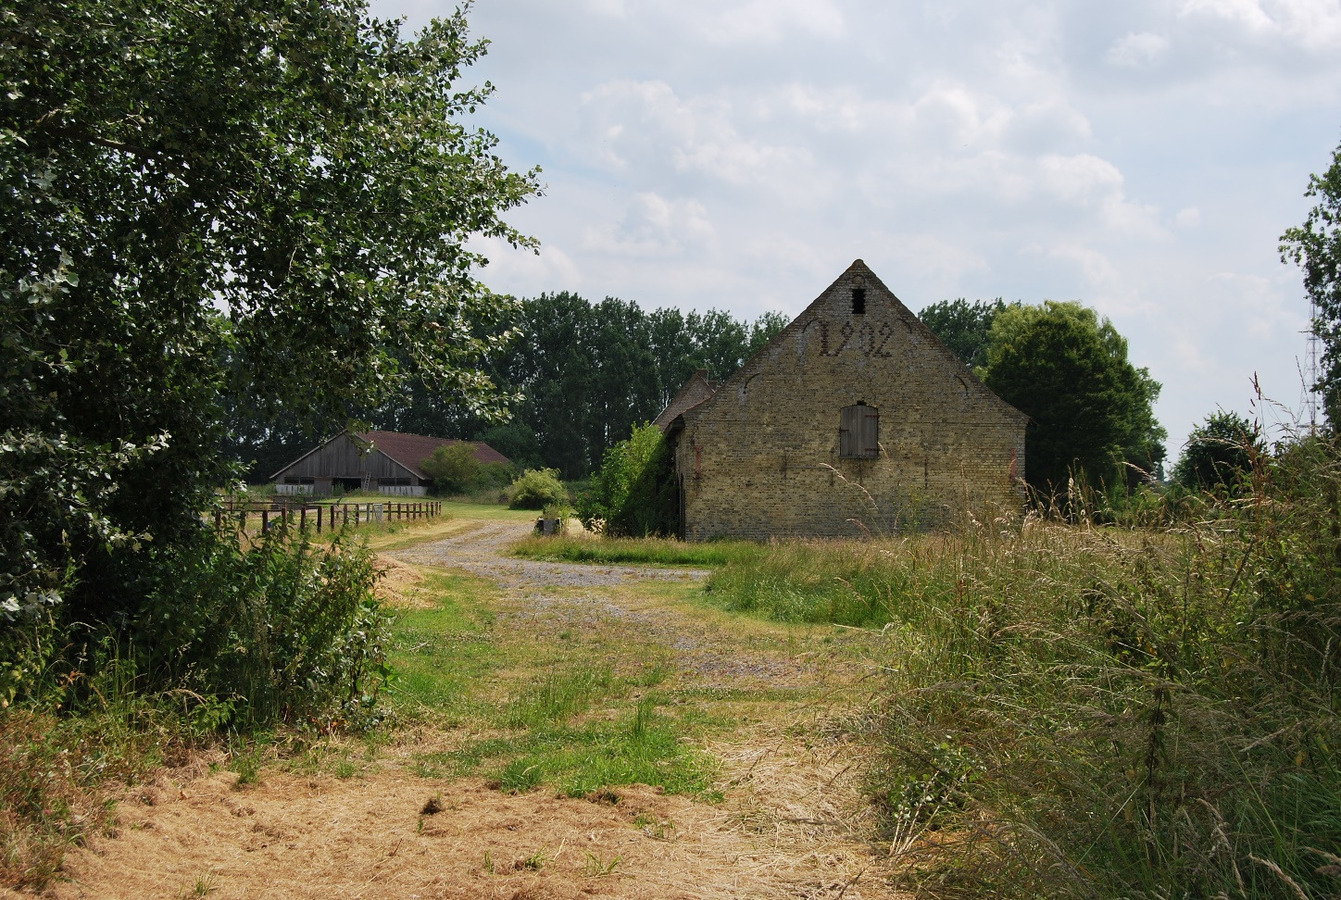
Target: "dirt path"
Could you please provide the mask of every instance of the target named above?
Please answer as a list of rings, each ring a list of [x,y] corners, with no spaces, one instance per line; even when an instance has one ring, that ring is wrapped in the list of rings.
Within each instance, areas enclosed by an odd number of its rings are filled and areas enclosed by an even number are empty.
[[[881,848],[870,842],[875,823],[857,788],[863,770],[861,749],[846,743],[836,723],[860,696],[862,671],[849,642],[873,639],[868,635],[819,633],[801,639],[763,624],[742,634],[739,622],[669,601],[658,585],[686,584],[706,574],[694,571],[557,564],[507,558],[499,551],[522,534],[522,525],[496,522],[391,554],[393,567],[436,566],[489,579],[501,589],[496,631],[519,629],[542,637],[622,630],[673,658],[677,683],[707,690],[764,690],[783,699],[704,748],[721,762],[723,802],[705,803],[635,785],[598,800],[558,797],[543,789],[510,796],[477,779],[425,778],[411,770],[411,755],[426,743],[451,742],[446,734],[418,733],[382,750],[376,765],[354,777],[264,771],[259,783],[239,791],[234,773],[211,770],[208,759],[162,773],[156,782],[122,801],[117,832],[67,857],[66,880],[48,889],[53,898],[503,898],[529,900],[605,897],[689,900],[693,898],[891,898]]]

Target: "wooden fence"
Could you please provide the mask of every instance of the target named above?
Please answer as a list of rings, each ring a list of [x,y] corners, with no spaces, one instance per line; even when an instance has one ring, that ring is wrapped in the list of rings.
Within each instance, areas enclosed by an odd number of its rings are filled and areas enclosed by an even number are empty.
[[[287,498],[278,498],[272,501],[241,501],[228,497],[215,509],[215,526],[222,528],[226,520],[234,523],[239,530],[246,531],[249,516],[253,522],[259,521],[261,533],[265,532],[274,524],[286,521],[302,531],[314,526],[317,533],[347,526],[358,527],[363,524],[431,519],[441,514],[441,501],[393,502],[361,502],[322,504]]]

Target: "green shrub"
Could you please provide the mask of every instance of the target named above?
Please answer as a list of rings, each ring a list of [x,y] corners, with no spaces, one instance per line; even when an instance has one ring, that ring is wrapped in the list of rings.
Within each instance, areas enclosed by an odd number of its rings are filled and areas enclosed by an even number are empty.
[[[499,462],[481,463],[474,456],[474,445],[464,442],[438,448],[433,455],[421,463],[422,470],[433,479],[432,493],[443,496],[492,492],[505,487],[514,479],[515,469],[507,463]]]
[[[661,431],[656,425],[646,424],[634,429],[631,437],[612,446],[605,453],[601,470],[593,480],[591,491],[581,497],[578,513],[587,528],[602,528],[607,535],[640,537],[673,534],[678,526],[677,500],[673,470],[673,457]]]
[[[421,462],[420,469],[433,480],[433,493],[441,495],[447,495],[464,493],[473,487],[481,475],[481,463],[474,457],[474,446],[467,443],[455,443],[437,448],[431,456]]]
[[[145,619],[139,623],[137,646],[154,683],[183,686],[206,700],[208,714],[216,725],[251,726],[279,721],[326,724],[369,712],[386,671],[384,661],[389,619],[372,593],[377,575],[370,552],[343,533],[325,549],[310,544],[304,536],[277,525],[248,550],[239,547],[231,535],[217,535],[207,553],[195,553],[180,563],[178,580],[147,598]]]
[[[527,470],[512,483],[507,492],[509,507],[515,509],[526,509],[541,510],[550,505],[567,505],[568,495],[559,478],[559,472],[555,469],[542,468]]]

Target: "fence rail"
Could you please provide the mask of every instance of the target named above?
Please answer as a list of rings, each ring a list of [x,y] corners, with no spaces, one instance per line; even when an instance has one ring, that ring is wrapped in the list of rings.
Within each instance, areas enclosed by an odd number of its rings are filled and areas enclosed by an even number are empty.
[[[425,520],[441,515],[441,501],[398,502],[394,501],[323,504],[281,497],[268,502],[225,499],[215,511],[215,526],[223,529],[225,521],[236,522],[238,529],[245,531],[248,518],[259,519],[262,534],[277,523],[286,521],[302,530],[314,527],[317,533],[342,527],[385,522]]]

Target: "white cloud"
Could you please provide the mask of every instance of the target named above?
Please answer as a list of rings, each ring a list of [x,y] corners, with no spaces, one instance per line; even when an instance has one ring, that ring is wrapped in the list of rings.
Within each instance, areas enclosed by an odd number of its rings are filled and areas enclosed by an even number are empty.
[[[822,88],[812,84],[791,83],[781,89],[779,97],[762,97],[759,104],[760,115],[768,118],[790,114],[818,132],[834,131],[855,134],[885,129],[901,115],[901,109],[894,103],[869,96],[854,87]]]
[[[977,252],[958,241],[915,232],[893,235],[882,243],[886,255],[898,261],[902,274],[942,285],[948,294],[954,292],[967,273],[977,270],[981,271],[989,268],[988,261]]]
[[[842,37],[846,31],[845,21],[841,11],[832,0],[751,0],[747,3],[724,6],[718,1],[711,6],[712,11],[702,16],[704,33],[708,40],[728,44],[753,43],[776,44],[792,31],[805,36],[833,40]]]
[[[1089,118],[1064,99],[1054,97],[1014,105],[1003,136],[1006,145],[1020,152],[1037,152],[1043,149],[1053,149],[1086,145],[1093,136]]]
[[[1042,251],[1047,258],[1074,266],[1081,272],[1090,289],[1087,293],[1092,296],[1098,292],[1109,289],[1121,282],[1119,271],[1107,254],[1093,247],[1069,241],[1062,240]]]
[[[578,138],[594,142],[597,156],[610,167],[627,170],[632,164],[647,165],[649,156],[664,155],[664,148],[692,141],[694,129],[693,111],[677,97],[671,87],[663,81],[617,81],[600,85],[580,98],[585,133]]]
[[[1341,46],[1341,5],[1333,0],[1185,0],[1181,12],[1183,16],[1202,16],[1223,21],[1237,27],[1250,36],[1261,38],[1282,38],[1288,42],[1313,51]]]
[[[616,18],[625,18],[628,14],[624,0],[584,0],[585,8],[594,14]]]
[[[1115,166],[1105,160],[1089,154],[1069,156],[1050,154],[1042,157],[1038,163],[1043,188],[1066,202],[1087,207],[1095,205],[1101,200],[1121,191],[1123,176]]]
[[[744,118],[727,99],[707,97],[684,101],[665,82],[610,82],[583,96],[582,102],[589,121],[588,130],[595,138],[598,156],[616,169],[637,169],[644,178],[656,172],[692,173],[704,179],[739,185],[776,185],[780,183],[799,183],[813,162],[810,151],[794,144],[757,140],[742,135],[736,124]]]
[[[539,253],[523,249],[514,248],[501,239],[474,239],[468,244],[471,250],[482,253],[490,262],[481,272],[483,280],[497,289],[524,296],[576,288],[581,282],[581,273],[575,261],[561,249],[552,245],[542,246]]]
[[[1303,331],[1306,325],[1306,317],[1287,307],[1278,284],[1261,274],[1238,272],[1222,272],[1211,276],[1207,283],[1209,289],[1214,291],[1218,319],[1225,325],[1231,324],[1257,340],[1269,339],[1283,331],[1287,333]]]
[[[1167,55],[1170,45],[1169,37],[1146,32],[1128,34],[1113,43],[1105,55],[1105,59],[1112,64],[1133,69],[1149,68],[1159,62]]]
[[[1201,221],[1201,217],[1200,210],[1195,207],[1188,207],[1179,211],[1174,218],[1174,224],[1180,228],[1194,228],[1200,225]]]
[[[1124,180],[1120,171],[1110,162],[1089,154],[1068,155],[1046,155],[1038,161],[1041,188],[1067,204],[1078,208],[1097,211],[1106,226],[1119,234],[1149,237],[1160,236],[1163,232],[1157,221],[1157,209],[1150,205],[1133,202],[1127,198],[1123,189]]]
[[[610,253],[623,257],[659,257],[676,256],[711,243],[716,233],[703,204],[692,200],[669,200],[655,193],[647,192],[635,196],[619,222],[609,227],[593,226],[583,231],[582,250]]]
[[[929,140],[942,146],[978,147],[996,143],[1011,117],[1010,109],[991,95],[972,90],[960,84],[943,83],[935,85],[914,102],[910,111],[911,125],[924,140]]]
[[[1263,10],[1258,0],[1185,0],[1182,11],[1184,15],[1203,14],[1228,21],[1241,26],[1250,31],[1260,32],[1271,29],[1275,23]]]
[[[730,129],[721,129],[718,133],[692,146],[676,150],[674,158],[678,170],[691,170],[735,184],[775,185],[788,173],[798,173],[806,169],[812,161],[810,153],[802,148],[761,144],[742,139]]]

